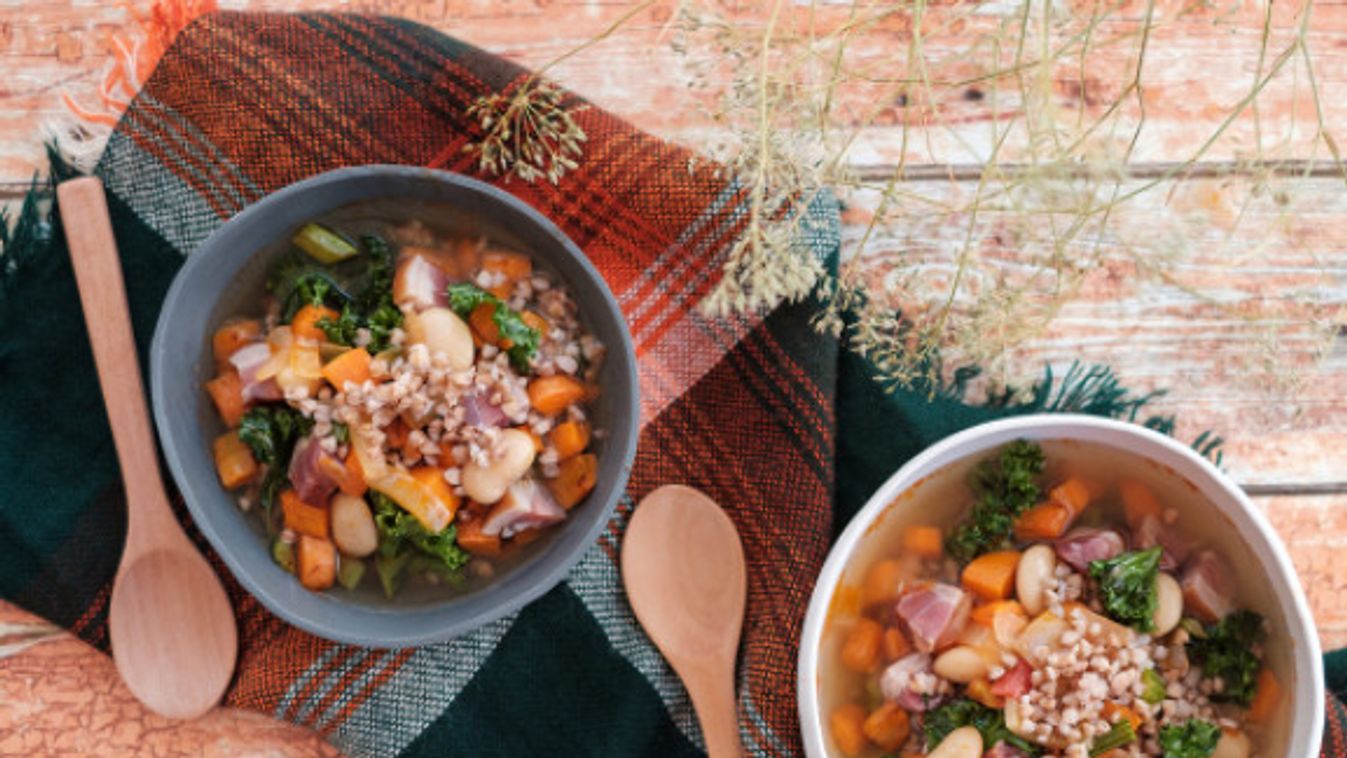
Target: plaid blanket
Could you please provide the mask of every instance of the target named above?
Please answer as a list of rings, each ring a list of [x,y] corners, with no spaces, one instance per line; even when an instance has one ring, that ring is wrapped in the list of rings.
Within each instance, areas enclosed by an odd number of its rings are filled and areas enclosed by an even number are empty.
[[[372,650],[329,643],[289,627],[243,592],[218,561],[241,625],[239,668],[227,702],[314,727],[351,755],[699,755],[703,744],[685,691],[628,612],[615,559],[632,504],[657,485],[684,481],[725,504],[741,531],[749,563],[749,598],[738,684],[744,745],[755,755],[788,756],[801,753],[793,688],[796,641],[812,584],[834,533],[882,479],[922,447],[959,428],[1012,413],[1048,409],[1135,414],[1139,404],[1100,390],[1098,372],[1071,380],[1090,392],[1048,393],[1020,406],[972,407],[947,394],[882,393],[864,364],[809,328],[810,306],[784,307],[763,319],[707,320],[696,307],[716,282],[727,248],[744,219],[745,191],[704,166],[690,173],[689,154],[591,106],[576,117],[590,137],[581,165],[558,184],[502,183],[556,221],[592,258],[623,306],[637,347],[643,394],[643,424],[635,472],[611,526],[561,586],[517,614],[448,643],[411,649]],[[224,14],[202,17],[179,36],[114,131],[96,171],[108,187],[138,342],[144,356],[162,296],[181,262],[221,222],[275,188],[338,166],[377,162],[431,166],[474,174],[474,161],[462,147],[481,132],[463,112],[477,96],[517,85],[527,73],[506,61],[407,21],[363,16]],[[125,526],[123,497],[67,255],[22,253],[13,245],[0,274],[0,476],[0,594],[106,649],[108,597]],[[834,263],[839,242],[837,206],[825,197],[810,208],[809,241],[820,257]],[[1324,755],[1347,755],[1343,709],[1334,703]],[[26,216],[20,231],[37,251],[50,228]],[[183,515],[189,534],[210,553]]]

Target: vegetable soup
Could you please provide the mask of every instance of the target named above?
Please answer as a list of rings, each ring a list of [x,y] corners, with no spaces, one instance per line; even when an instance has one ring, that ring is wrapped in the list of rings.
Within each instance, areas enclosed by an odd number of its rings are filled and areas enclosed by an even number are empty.
[[[265,291],[223,320],[209,343],[218,371],[205,387],[226,430],[212,441],[220,481],[261,524],[275,561],[313,592],[338,586],[360,593],[375,585],[390,599],[405,588],[441,585],[463,591],[490,579],[518,558],[520,551],[579,507],[596,484],[598,440],[604,435],[590,420],[605,348],[585,330],[579,309],[562,282],[504,234],[487,233],[440,207],[414,209],[365,203],[304,224],[272,255]]]
[[[1110,447],[1066,441],[1016,441],[980,458],[960,462],[916,484],[890,505],[859,546],[835,591],[822,640],[820,691],[830,752],[842,756],[928,756],[932,758],[1010,758],[1016,756],[1219,758],[1281,755],[1287,737],[1285,692],[1292,681],[1286,630],[1260,613],[1274,592],[1235,534],[1193,486],[1159,465]]]

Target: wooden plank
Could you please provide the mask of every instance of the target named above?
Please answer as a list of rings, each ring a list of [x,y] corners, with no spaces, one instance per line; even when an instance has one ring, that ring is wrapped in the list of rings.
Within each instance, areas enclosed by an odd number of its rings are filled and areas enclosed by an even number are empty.
[[[1347,551],[1342,550],[1347,541],[1347,495],[1316,497],[1276,497],[1255,499],[1279,533],[1286,545],[1306,593],[1317,624],[1323,648],[1330,651],[1347,645]]]
[[[1098,226],[1089,228],[1060,251],[1063,258],[1092,266],[1052,323],[1006,354],[1001,376],[1025,383],[1051,364],[1059,376],[1075,361],[1113,365],[1125,385],[1140,393],[1164,388],[1168,393],[1154,402],[1153,411],[1177,415],[1179,437],[1190,439],[1209,429],[1226,438],[1225,465],[1239,481],[1263,486],[1343,482],[1342,452],[1347,443],[1347,353],[1331,329],[1343,322],[1347,290],[1347,230],[1347,195],[1333,178],[1286,180],[1261,189],[1248,180],[1226,178],[1162,184],[1117,208],[1100,238]],[[927,181],[903,184],[904,196],[871,232],[863,250],[858,249],[878,204],[878,192],[866,190],[847,197],[846,255],[860,261],[872,291],[888,291],[893,305],[910,311],[941,306],[947,298],[959,251],[970,244],[972,265],[962,286],[995,293],[1007,284],[1019,287],[1033,269],[1024,262],[1049,253],[1051,214],[1024,215],[1035,204],[1032,197],[1003,210],[984,208],[968,233],[974,182]],[[1163,257],[1171,283],[1137,273]],[[1068,187],[1039,183],[1040,199],[1072,197]]]
[[[859,81],[836,92],[835,123],[861,129],[851,159],[859,165],[979,162],[987,157],[996,132],[1012,130],[998,159],[1013,161],[1032,157],[1017,77],[970,81],[1016,63],[1007,35],[1018,26],[1015,3],[932,5],[922,26],[928,87],[902,83],[917,76],[902,65],[912,29],[908,15],[892,15],[850,38],[846,60]],[[1147,119],[1131,159],[1140,162],[1190,159],[1254,86],[1264,23],[1258,5],[1227,1],[1200,6],[1165,0],[1157,4],[1140,85]],[[63,93],[87,107],[99,106],[99,86],[119,34],[132,42],[142,34],[118,3],[77,0],[31,0],[0,10],[0,67],[13,74],[0,93],[0,179],[25,179],[41,159],[34,149],[42,123],[66,116]],[[696,78],[686,57],[674,52],[669,22],[673,0],[662,0],[598,46],[559,65],[552,72],[556,79],[651,131],[696,146],[710,145],[723,136],[708,112],[729,71],[718,70],[704,92],[687,89]],[[486,3],[469,0],[355,0],[341,8],[410,17],[530,66],[542,65],[601,31],[636,3],[576,1]],[[1041,104],[1049,119],[1038,121],[1038,140],[1049,123],[1068,141],[1126,91],[1145,5],[1130,1],[1095,23],[1094,4],[1075,0],[1054,21],[1047,48],[1063,51],[1042,73]],[[1269,159],[1326,157],[1326,150],[1312,141],[1314,108],[1299,59],[1293,60],[1261,91],[1258,128],[1250,110],[1203,156],[1213,160],[1247,159],[1259,134]],[[1307,39],[1329,125],[1347,118],[1347,98],[1341,97],[1347,72],[1347,6],[1318,4]],[[825,34],[847,20],[846,4],[790,2],[781,29]],[[1117,110],[1117,126],[1096,131],[1079,153],[1120,155],[1138,118],[1135,101]],[[1297,4],[1275,4],[1264,72],[1295,39]],[[222,0],[221,7],[266,10],[332,9],[326,0]],[[732,12],[713,6],[751,34],[766,19],[771,3],[745,3]],[[688,38],[696,55],[724,57],[707,32]],[[1092,46],[1082,79],[1076,39],[1089,27]],[[1004,49],[993,67],[992,40]]]

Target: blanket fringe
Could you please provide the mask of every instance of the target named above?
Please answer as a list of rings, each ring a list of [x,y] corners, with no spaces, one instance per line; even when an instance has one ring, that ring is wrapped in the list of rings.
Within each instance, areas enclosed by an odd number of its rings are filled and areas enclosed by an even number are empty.
[[[8,294],[28,277],[37,275],[36,268],[39,264],[49,263],[53,257],[49,254],[55,238],[54,188],[60,182],[84,173],[68,160],[58,141],[54,139],[45,144],[49,168],[46,177],[35,174],[18,208],[0,208],[0,334],[4,333],[9,314],[5,308]]]

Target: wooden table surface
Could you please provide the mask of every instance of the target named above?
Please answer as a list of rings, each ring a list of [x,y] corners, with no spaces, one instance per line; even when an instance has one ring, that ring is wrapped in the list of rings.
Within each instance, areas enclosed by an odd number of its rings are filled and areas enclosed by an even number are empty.
[[[1257,119],[1248,108],[1203,149],[1206,141],[1294,39],[1298,3],[1272,5],[1267,56],[1259,60],[1263,5],[1220,0],[1199,7],[1163,0],[1154,5],[1157,18],[1170,18],[1149,41],[1144,93],[1146,125],[1131,157],[1135,176],[1161,176],[1202,149],[1201,162],[1124,208],[1125,226],[1143,234],[1177,223],[1197,246],[1176,270],[1183,283],[1219,293],[1220,307],[1179,287],[1133,287],[1124,271],[1101,271],[1087,279],[1087,296],[1067,306],[1048,330],[1012,355],[1010,368],[1024,376],[1046,363],[1061,369],[1077,359],[1114,365],[1125,384],[1139,391],[1168,388],[1155,408],[1178,416],[1180,438],[1212,428],[1225,438],[1225,466],[1250,491],[1286,541],[1307,590],[1326,648],[1347,645],[1347,361],[1341,335],[1347,333],[1347,197],[1343,176],[1323,163],[1329,152],[1311,128],[1319,116],[1330,127],[1347,119],[1347,4],[1318,2],[1304,40],[1321,94],[1318,114],[1297,56],[1261,89]],[[138,45],[154,47],[136,16],[152,8],[149,0],[0,0],[0,68],[9,74],[0,92],[0,194],[11,199],[41,165],[44,128],[71,120],[69,102],[109,119],[119,106],[99,99],[111,59]],[[673,0],[663,0],[638,14],[610,38],[551,70],[555,79],[648,130],[695,147],[712,144],[721,132],[706,111],[706,95],[691,91],[688,61],[668,44]],[[219,0],[222,8],[376,12],[409,17],[528,65],[541,65],[597,33],[635,4],[626,0]],[[990,144],[985,125],[1005,116],[972,85],[936,87],[938,120],[927,106],[888,109],[862,130],[854,158],[859,175],[884,178],[901,161],[913,196],[939,197],[971,191]],[[66,700],[41,694],[80,689],[79,718],[113,718],[132,706],[116,696],[110,665],[71,674],[84,658],[74,641],[59,641],[0,662],[0,734],[26,720],[35,739],[48,739],[35,712]],[[866,269],[881,276],[900,255],[948,256],[948,226],[963,219],[917,214],[878,228],[865,254]],[[986,2],[983,13],[959,16],[960,3],[932,5],[931,17],[949,16],[946,33],[926,40],[927,61],[933,81],[964,79],[980,70],[967,45],[978,24],[1016,7]],[[1065,66],[1050,83],[1059,108],[1097,109],[1126,86],[1128,51],[1116,44],[1091,55],[1088,78]],[[911,26],[899,18],[867,29],[852,45],[861,59],[905,44]],[[846,237],[853,252],[877,199],[863,191],[848,200]],[[705,3],[740,22],[761,24],[772,3],[722,0]],[[1096,34],[1126,36],[1144,9],[1139,3],[1101,25]],[[1291,175],[1274,177],[1243,162],[1256,145]],[[276,751],[305,755],[319,749],[277,726],[275,734],[295,741]],[[1001,160],[1028,157],[1033,146],[1010,139]],[[210,0],[159,0],[182,10],[211,6]],[[1089,3],[1064,3],[1067,14],[1086,16]],[[815,12],[837,16],[843,4],[820,2]],[[875,94],[861,88],[843,95],[862,103]],[[809,2],[787,3],[787,13],[807,14]],[[101,744],[73,736],[75,750]],[[21,615],[0,603],[0,620]],[[1246,202],[1255,184],[1268,189]]]

